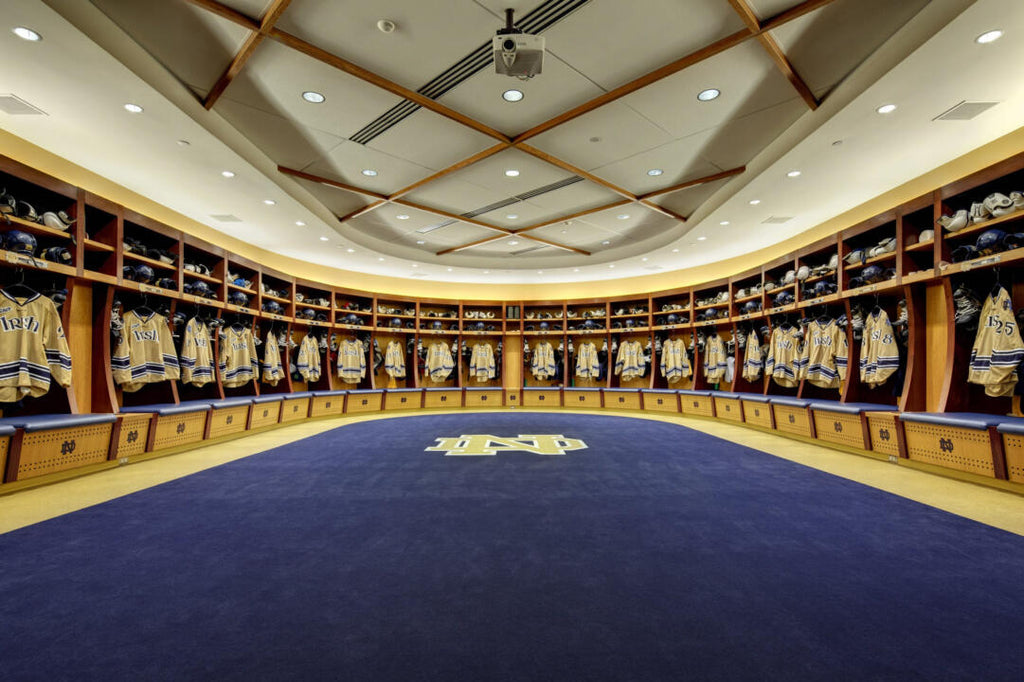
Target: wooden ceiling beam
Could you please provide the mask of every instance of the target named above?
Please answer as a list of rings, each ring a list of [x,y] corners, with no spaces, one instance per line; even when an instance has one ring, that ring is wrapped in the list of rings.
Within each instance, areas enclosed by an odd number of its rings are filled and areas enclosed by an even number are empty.
[[[328,178],[303,171],[282,166],[277,167],[279,172],[289,175],[336,188],[373,197],[380,200],[387,201],[389,196],[370,190],[361,188]]]
[[[239,74],[260,43],[265,39],[266,35],[258,31],[250,34],[246,39],[241,48],[215,83],[202,102],[205,109],[210,110],[236,76]]]
[[[499,143],[474,155],[460,161],[452,165],[397,191],[389,196],[389,199],[393,200],[401,197],[420,187],[478,162],[510,147],[510,143],[500,142]]]
[[[745,0],[728,0],[729,3],[750,30],[755,34],[761,32],[761,27],[760,22],[753,10]]]
[[[387,201],[376,201],[353,211],[346,215],[338,218],[339,222],[343,223],[365,214],[371,212],[377,208],[388,203]]]
[[[439,209],[400,199],[392,201],[392,203],[408,207],[442,217],[451,219],[487,229],[499,232],[506,236],[514,234],[514,232],[510,229],[493,225],[471,218],[466,217]]]
[[[510,142],[510,138],[499,131],[439,103],[425,96],[311,44],[293,35],[274,27],[270,32],[271,37],[282,44],[341,71],[412,102],[431,111],[502,142]]]
[[[633,202],[627,199],[622,200],[590,209],[583,210],[578,212],[542,222],[515,230],[515,234],[522,234],[526,232],[582,217],[584,216],[619,207],[632,204]]]
[[[215,0],[184,0],[191,4],[206,10],[252,31],[258,31],[261,23]]]
[[[594,183],[604,187],[621,196],[625,197],[631,201],[636,201],[636,196],[628,191],[590,173],[541,150],[526,144],[518,143],[514,146],[522,151],[544,161],[580,176]]]
[[[643,200],[699,185],[738,175],[746,170],[745,165],[678,184],[643,194],[638,196],[638,200]]]
[[[774,62],[779,70],[787,79],[800,95],[811,110],[816,110],[820,104],[810,88],[797,72],[777,42],[770,34],[763,33],[757,36],[759,42]]]
[[[592,255],[591,252],[581,249],[562,244],[535,236],[533,235],[525,234],[521,237],[549,246],[576,253],[581,255],[588,256]]]
[[[434,255],[441,256],[461,251],[470,248],[499,240],[506,237],[503,235],[497,235],[454,247],[452,247],[436,252]]]
[[[671,218],[678,220],[683,223],[686,223],[687,219],[686,217],[674,212],[651,201],[647,200],[640,200],[639,203],[644,206]]]
[[[832,3],[837,0],[805,0],[805,1],[762,22],[761,27],[761,32],[768,32],[800,17]]]

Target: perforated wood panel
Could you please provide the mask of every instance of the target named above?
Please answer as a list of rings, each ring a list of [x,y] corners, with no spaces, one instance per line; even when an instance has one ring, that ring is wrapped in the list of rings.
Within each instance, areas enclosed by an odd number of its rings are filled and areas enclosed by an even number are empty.
[[[780,405],[772,405],[777,430],[807,437],[811,437],[811,423],[806,408]]]
[[[642,401],[644,410],[649,411],[679,413],[679,397],[675,394],[664,394],[642,391]]]
[[[715,396],[714,398],[717,418],[737,422],[743,422],[743,413],[739,399],[732,399]]]
[[[111,433],[113,424],[97,424],[46,431],[39,431],[26,434],[23,441],[18,473],[18,480],[25,479],[105,461],[109,450]]]
[[[1003,440],[1009,480],[1020,483],[1024,482],[1024,436],[1007,434],[1003,434]]]
[[[210,438],[214,438],[246,430],[247,425],[249,405],[243,405],[241,406],[212,410],[211,416],[210,433]]]
[[[989,435],[987,431],[911,422],[904,422],[908,456],[910,459],[990,477],[994,477],[994,469]]]
[[[117,457],[127,457],[143,453],[147,444],[151,418],[151,414],[126,414],[121,417],[121,424],[117,450]]]
[[[434,392],[425,392],[424,397],[424,408],[454,408],[462,406],[462,392],[457,390],[452,391]]]
[[[560,390],[554,389],[553,390],[533,391],[523,391],[523,405],[530,407],[559,407],[561,404],[561,394]]]
[[[714,416],[712,397],[708,396],[694,396],[681,394],[680,397],[681,410],[684,415],[705,416]]]
[[[10,436],[2,436],[0,439],[0,472],[6,471],[7,459],[10,447]],[[0,476],[0,482],[2,482],[2,476]]]
[[[597,408],[601,407],[601,396],[599,392],[591,391],[582,391],[566,389],[563,394],[564,407]]]
[[[416,409],[420,409],[423,398],[422,392],[415,392],[413,393],[386,393],[384,397],[384,411],[390,411]]]
[[[502,392],[499,388],[493,391],[467,391],[465,395],[465,405],[468,407],[502,407]]]
[[[310,417],[316,417],[335,415],[341,415],[343,412],[345,395],[335,395],[333,396],[314,396],[310,405]]]
[[[514,389],[510,390],[505,390],[505,401],[506,405],[513,406],[521,404],[522,399],[520,391]]]
[[[744,422],[746,423],[766,428],[772,428],[771,415],[771,409],[770,405],[765,403],[749,402],[743,401]]]
[[[604,409],[641,409],[641,401],[639,393],[629,393],[607,392],[604,396]]]
[[[182,414],[162,416],[158,417],[153,449],[157,450],[190,443],[202,440],[204,435],[207,415],[207,411],[199,411]]]
[[[254,429],[278,423],[280,415],[281,406],[281,402],[270,402],[266,403],[254,404],[251,417],[251,424],[250,428]]]
[[[280,422],[288,422],[304,419],[308,416],[310,399],[309,397],[282,401],[281,415]]]
[[[860,415],[813,410],[817,438],[826,441],[866,449]]]
[[[871,439],[870,448],[874,451],[899,457],[898,431],[896,427],[896,412],[891,413],[868,413],[868,420]]]
[[[345,413],[356,413],[377,411],[381,410],[383,394],[379,393],[373,393],[369,394],[350,394],[347,398],[345,408]]]

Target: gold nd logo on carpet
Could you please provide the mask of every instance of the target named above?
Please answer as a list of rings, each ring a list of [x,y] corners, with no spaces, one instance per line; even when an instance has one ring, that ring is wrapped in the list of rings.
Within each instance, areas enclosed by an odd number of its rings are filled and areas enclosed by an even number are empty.
[[[444,451],[446,456],[492,456],[502,452],[522,451],[542,455],[564,455],[569,451],[585,449],[589,447],[581,440],[560,435],[520,435],[516,437],[503,437],[487,434],[466,434],[455,437],[438,437],[436,445],[425,448],[425,451]]]

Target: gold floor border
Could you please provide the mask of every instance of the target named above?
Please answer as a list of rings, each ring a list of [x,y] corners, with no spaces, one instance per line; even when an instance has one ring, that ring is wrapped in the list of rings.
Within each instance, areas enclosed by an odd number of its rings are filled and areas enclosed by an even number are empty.
[[[749,424],[733,424],[715,419],[612,409],[530,408],[426,409],[411,413],[371,413],[310,419],[293,424],[278,425],[155,453],[146,453],[129,459],[128,463],[112,462],[96,466],[94,470],[65,472],[32,487],[0,498],[0,534],[95,505],[350,424],[431,414],[560,413],[627,417],[682,425],[775,456],[952,513],[969,519],[1024,536],[1024,498],[1018,486],[1003,488],[995,481],[902,459],[893,465],[886,455],[766,430]]]

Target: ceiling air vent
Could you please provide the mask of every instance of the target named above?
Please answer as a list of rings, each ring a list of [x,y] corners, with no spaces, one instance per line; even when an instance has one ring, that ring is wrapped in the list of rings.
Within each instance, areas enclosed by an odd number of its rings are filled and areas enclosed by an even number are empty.
[[[659,266],[655,265],[653,266],[645,266],[644,270],[653,271],[657,271],[662,270],[665,268],[663,266]]]
[[[9,94],[0,94],[0,111],[12,115],[47,115],[44,111],[36,107],[15,95]]]
[[[210,217],[218,221],[223,222],[243,222],[240,218],[231,214],[211,214]]]
[[[962,101],[948,110],[938,116],[934,120],[945,120],[964,121],[971,120],[998,104],[998,102],[974,102]]]
[[[793,219],[792,217],[780,216],[772,216],[762,221],[762,224],[783,224]]]

